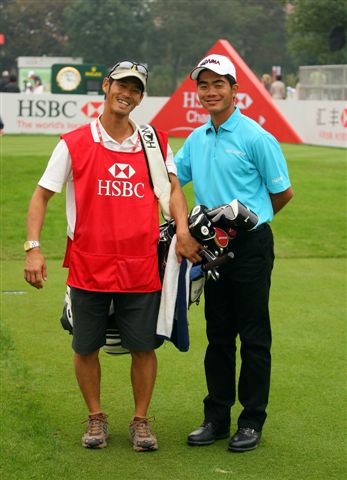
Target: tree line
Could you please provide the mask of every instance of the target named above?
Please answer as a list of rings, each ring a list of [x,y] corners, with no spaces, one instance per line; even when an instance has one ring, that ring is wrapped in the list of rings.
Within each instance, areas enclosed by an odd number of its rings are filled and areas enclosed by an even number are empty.
[[[111,67],[117,60],[130,59],[148,64],[150,70],[149,95],[170,95],[202,56],[220,38],[228,40],[255,73],[260,76],[264,73],[271,73],[271,65],[279,65],[288,81],[293,80],[300,65],[346,63],[347,47],[344,40],[347,27],[347,3],[340,0],[112,0],[0,0],[0,33],[5,34],[5,44],[0,47],[0,59],[1,69],[14,70],[18,56],[64,56],[83,57],[84,63],[97,63]]]

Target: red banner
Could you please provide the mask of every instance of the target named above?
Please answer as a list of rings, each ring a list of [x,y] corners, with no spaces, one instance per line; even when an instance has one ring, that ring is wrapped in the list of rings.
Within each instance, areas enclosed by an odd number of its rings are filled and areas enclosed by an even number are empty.
[[[227,40],[218,40],[214,46],[207,52],[205,56],[213,53],[228,56],[236,68],[239,91],[237,98],[237,105],[241,112],[256,121],[265,129],[275,136],[279,142],[296,143],[302,143],[302,140],[276,106],[267,90]],[[205,123],[209,118],[209,114],[200,104],[196,91],[196,81],[190,80],[189,73],[181,86],[175,91],[168,101],[150,122],[154,126],[168,132],[170,136],[185,138],[196,128]]]

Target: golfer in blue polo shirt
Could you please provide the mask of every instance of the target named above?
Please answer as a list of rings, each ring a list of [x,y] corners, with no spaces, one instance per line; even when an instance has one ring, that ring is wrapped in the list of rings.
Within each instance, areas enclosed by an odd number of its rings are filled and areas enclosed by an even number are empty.
[[[257,123],[242,114],[234,104],[238,89],[235,66],[226,56],[212,54],[202,60],[191,72],[191,78],[197,81],[197,90],[200,101],[210,114],[210,120],[191,134],[175,157],[179,179],[182,185],[193,181],[196,203],[210,208],[229,203],[236,198],[256,213],[260,219],[255,230],[247,231],[237,231],[237,236],[228,243],[235,256],[234,260],[220,268],[220,281],[207,280],[205,287],[205,312],[208,342],[205,359],[205,371],[208,393],[204,400],[204,420],[201,426],[188,436],[188,444],[193,445],[209,445],[220,439],[229,437],[231,408],[236,399],[236,337],[240,336],[242,361],[238,383],[238,398],[243,408],[238,420],[238,429],[229,442],[229,451],[247,451],[258,447],[265,420],[269,394],[271,361],[271,332],[269,312],[269,293],[274,257],[273,237],[269,223],[277,212],[286,205],[293,195],[285,159],[277,140]]]

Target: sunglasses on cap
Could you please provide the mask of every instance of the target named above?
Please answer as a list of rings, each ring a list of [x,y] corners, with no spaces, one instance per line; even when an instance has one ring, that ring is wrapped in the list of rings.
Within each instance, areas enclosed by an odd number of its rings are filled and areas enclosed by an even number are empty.
[[[148,70],[143,64],[129,61],[121,61],[114,65],[110,71],[107,77],[109,78],[113,73],[119,70],[119,71],[130,70],[137,70],[140,74],[144,75],[147,80],[148,74]]]

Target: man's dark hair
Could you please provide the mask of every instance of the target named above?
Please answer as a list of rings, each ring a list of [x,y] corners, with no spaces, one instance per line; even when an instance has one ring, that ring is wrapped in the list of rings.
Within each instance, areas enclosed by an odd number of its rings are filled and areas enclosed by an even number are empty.
[[[228,74],[224,76],[227,78],[225,79],[227,79],[231,86],[233,86],[236,82],[235,78],[229,74]]]
[[[234,77],[229,74],[225,74],[227,75],[223,75],[228,81],[231,86],[232,86],[236,83],[237,83]],[[203,70],[199,73],[199,74],[197,78],[197,82],[199,81],[199,77],[202,72],[206,70],[207,70],[209,69],[205,69]]]

